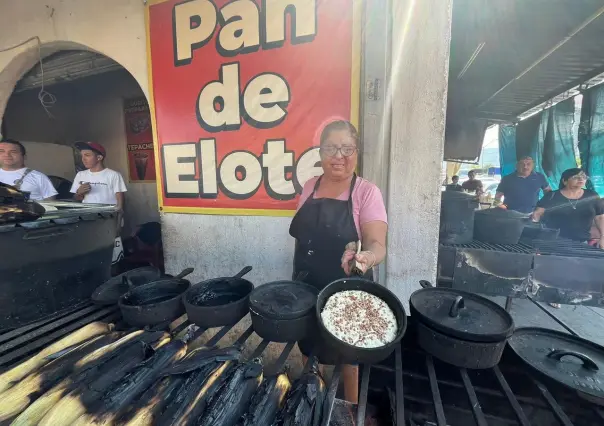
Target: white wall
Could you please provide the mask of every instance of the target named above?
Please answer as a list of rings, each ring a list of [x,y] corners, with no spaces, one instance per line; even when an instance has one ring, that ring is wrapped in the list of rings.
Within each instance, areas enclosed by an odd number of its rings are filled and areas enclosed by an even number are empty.
[[[38,142],[32,142],[21,140],[26,149],[27,153],[26,163],[27,167],[40,171],[47,175],[59,176],[72,181],[75,171],[72,147],[52,143]]]

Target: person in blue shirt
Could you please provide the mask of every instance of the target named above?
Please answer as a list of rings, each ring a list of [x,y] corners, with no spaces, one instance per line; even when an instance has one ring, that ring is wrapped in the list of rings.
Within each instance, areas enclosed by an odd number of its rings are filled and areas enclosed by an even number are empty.
[[[495,205],[523,213],[529,214],[533,212],[538,201],[540,190],[547,194],[551,189],[544,175],[534,171],[534,162],[532,158],[527,156],[520,159],[517,163],[515,172],[503,177],[497,188],[495,198]],[[503,204],[501,201],[503,196]]]

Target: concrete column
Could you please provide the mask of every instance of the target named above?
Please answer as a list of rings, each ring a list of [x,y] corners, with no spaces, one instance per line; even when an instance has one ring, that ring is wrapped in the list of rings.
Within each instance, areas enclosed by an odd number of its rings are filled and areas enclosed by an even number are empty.
[[[411,293],[419,287],[418,280],[423,279],[435,281],[437,260],[441,181],[440,181],[445,129],[452,6],[452,0],[397,0],[393,2],[392,19],[393,24],[392,35],[391,82],[389,90],[391,97],[391,137],[389,163],[388,196],[389,232],[386,271],[386,284],[406,304]]]

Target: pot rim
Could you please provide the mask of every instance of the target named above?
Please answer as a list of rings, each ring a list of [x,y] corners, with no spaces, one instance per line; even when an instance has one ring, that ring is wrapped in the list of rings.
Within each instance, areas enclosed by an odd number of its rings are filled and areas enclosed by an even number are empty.
[[[329,338],[351,351],[355,351],[362,356],[368,356],[392,349],[401,341],[405,334],[408,324],[407,316],[404,307],[397,296],[390,290],[376,282],[360,277],[350,277],[337,280],[330,283],[318,293],[315,311],[318,325],[321,332],[326,333]],[[320,306],[320,300],[325,298],[325,304],[330,296],[345,290],[341,290],[333,293],[326,297],[323,296],[331,286],[345,281],[358,282],[365,282],[371,285],[378,286],[384,290],[392,296],[394,301],[398,304],[403,318],[402,324],[397,329],[397,333],[394,340],[385,345],[373,348],[364,348],[352,345],[341,340],[330,332],[324,324],[322,318],[321,313],[324,306]],[[383,298],[377,295],[370,293],[375,296],[385,301]]]
[[[203,281],[190,286],[182,295],[184,306],[189,306],[196,309],[208,309],[225,308],[233,306],[239,304],[247,298],[248,298],[255,287],[250,281],[243,278],[221,277]],[[188,295],[192,294],[193,290],[198,291],[204,287],[209,286],[214,280],[230,279],[239,280],[244,282],[249,285],[249,291],[245,295],[238,299],[228,303],[219,305],[211,306],[198,305],[190,302],[187,299]]]
[[[160,280],[148,283],[134,288],[130,290],[126,293],[121,296],[118,301],[118,306],[121,308],[133,308],[137,309],[144,306],[147,309],[151,307],[155,307],[162,306],[162,304],[166,304],[174,302],[176,300],[181,299],[183,295],[187,292],[190,287],[190,282],[184,279],[176,279],[172,279],[164,280]],[[143,305],[123,303],[125,299],[135,293],[139,290],[143,290],[147,287],[152,287],[150,286],[162,282],[166,282],[169,281],[175,281],[179,284],[186,284],[187,286],[183,291],[169,299],[159,302],[153,304]]]

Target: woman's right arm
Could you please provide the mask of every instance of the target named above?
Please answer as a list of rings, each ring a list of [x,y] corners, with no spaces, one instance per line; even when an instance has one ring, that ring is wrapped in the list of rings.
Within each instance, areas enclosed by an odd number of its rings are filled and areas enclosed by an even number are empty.
[[[532,213],[531,218],[533,222],[540,222],[543,215],[545,211],[545,209],[541,207],[536,207],[535,211]]]

